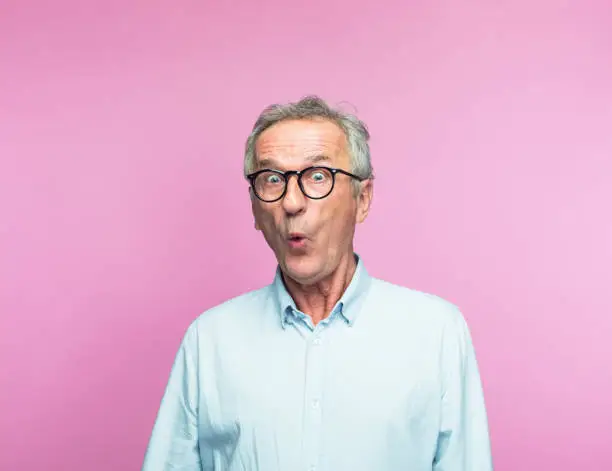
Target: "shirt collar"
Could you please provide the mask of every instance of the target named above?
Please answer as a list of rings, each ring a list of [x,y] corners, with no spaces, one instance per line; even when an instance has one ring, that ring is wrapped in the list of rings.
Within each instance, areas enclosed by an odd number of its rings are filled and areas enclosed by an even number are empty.
[[[330,316],[337,314],[342,317],[349,326],[352,326],[361,309],[364,300],[370,287],[372,279],[368,273],[360,256],[354,253],[357,263],[355,272],[349,285],[339,300],[334,307]],[[282,272],[277,264],[274,280],[271,286],[274,295],[275,307],[278,314],[284,329],[288,322],[288,318],[299,312],[295,302],[287,290],[282,277]]]

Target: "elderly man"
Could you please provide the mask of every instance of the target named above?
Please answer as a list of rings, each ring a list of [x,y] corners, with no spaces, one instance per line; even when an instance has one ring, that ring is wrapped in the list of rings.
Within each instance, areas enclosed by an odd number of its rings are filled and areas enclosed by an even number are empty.
[[[374,188],[366,126],[357,118],[332,108],[318,97],[307,97],[296,103],[269,106],[258,118],[246,144],[245,175],[249,183],[255,228],[262,232],[279,265],[270,285],[241,295],[202,313],[187,329],[174,363],[144,459],[143,471],[197,470],[244,471],[492,471],[488,425],[480,377],[469,330],[459,308],[444,300],[369,276],[364,262],[352,247],[355,226],[367,218]]]

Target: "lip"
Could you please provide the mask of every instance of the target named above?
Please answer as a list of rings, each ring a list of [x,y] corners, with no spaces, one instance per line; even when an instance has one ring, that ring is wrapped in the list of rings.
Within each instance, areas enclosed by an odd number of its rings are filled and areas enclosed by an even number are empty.
[[[292,232],[287,235],[286,241],[288,245],[291,249],[305,249],[306,245],[308,239],[305,234],[296,232]]]
[[[307,239],[307,237],[304,233],[298,232],[292,232],[287,235],[287,240],[298,239]]]

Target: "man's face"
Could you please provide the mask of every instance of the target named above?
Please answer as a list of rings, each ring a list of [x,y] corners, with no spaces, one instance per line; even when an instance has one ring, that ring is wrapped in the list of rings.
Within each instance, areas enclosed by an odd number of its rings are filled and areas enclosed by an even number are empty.
[[[262,231],[266,241],[273,251],[282,270],[298,283],[313,284],[330,275],[338,266],[340,262],[353,255],[353,237],[356,224],[366,219],[373,189],[370,181],[361,183],[362,189],[358,197],[354,196],[351,177],[337,173],[332,193],[323,199],[314,200],[307,197],[300,191],[295,174],[289,178],[286,194],[281,200],[270,203],[259,201],[251,192],[252,206],[256,228]],[[315,165],[339,168],[351,172],[351,166],[344,133],[335,123],[323,120],[298,120],[280,122],[269,128],[260,135],[256,144],[256,169],[266,168],[283,171],[300,170]],[[293,239],[291,235],[303,235],[303,239]]]

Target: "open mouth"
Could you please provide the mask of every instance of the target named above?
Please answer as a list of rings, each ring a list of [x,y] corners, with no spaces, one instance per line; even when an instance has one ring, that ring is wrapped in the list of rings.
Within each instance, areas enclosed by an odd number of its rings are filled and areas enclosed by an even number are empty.
[[[304,235],[300,234],[290,234],[287,238],[287,242],[290,247],[295,248],[301,248],[305,246],[307,239]]]

